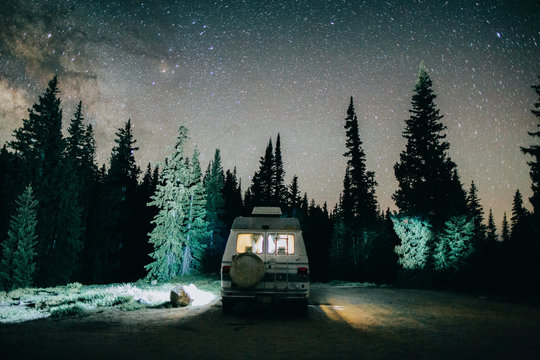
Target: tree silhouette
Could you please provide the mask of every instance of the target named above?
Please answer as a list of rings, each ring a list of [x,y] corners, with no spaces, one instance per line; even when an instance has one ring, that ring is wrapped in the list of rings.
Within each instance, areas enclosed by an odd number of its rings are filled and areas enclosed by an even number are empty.
[[[533,207],[533,213],[536,219],[537,229],[540,228],[540,211],[540,145],[535,144],[528,147],[521,147],[520,150],[525,154],[532,156],[533,158],[528,164],[530,168],[530,175],[532,182],[532,188],[533,194],[530,199],[530,201]],[[532,87],[535,91],[538,98],[534,105],[535,109],[530,110],[536,117],[540,121],[540,85],[533,85]],[[534,138],[540,137],[540,130],[533,132],[528,132],[529,135]],[[538,127],[540,128],[540,123],[539,121]]]
[[[405,120],[406,126],[403,135],[407,141],[406,149],[400,153],[400,161],[394,165],[395,173],[399,186],[393,197],[402,215],[427,216],[437,225],[443,224],[450,216],[461,214],[463,209],[457,209],[450,207],[455,202],[455,198],[463,195],[463,191],[459,191],[460,185],[456,182],[455,171],[456,165],[447,154],[450,144],[445,140],[446,136],[443,132],[447,127],[441,123],[442,116],[434,103],[436,96],[432,89],[432,82],[425,67],[422,63],[412,99],[411,117]]]

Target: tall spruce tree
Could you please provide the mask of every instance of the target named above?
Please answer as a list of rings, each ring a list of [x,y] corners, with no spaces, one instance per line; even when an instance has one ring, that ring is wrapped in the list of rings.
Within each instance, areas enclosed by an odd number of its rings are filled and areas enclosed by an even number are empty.
[[[532,156],[532,160],[528,164],[530,168],[530,175],[532,182],[532,194],[530,201],[533,207],[533,213],[535,218],[536,230],[540,233],[540,211],[540,145],[534,144],[528,147],[521,147],[520,150],[525,154]],[[540,85],[533,85],[532,87],[535,91],[538,98],[534,105],[535,109],[530,110],[534,115],[540,121]],[[529,135],[534,138],[540,138],[540,130],[533,132],[528,132]],[[540,123],[539,121],[538,127],[540,128]]]
[[[498,240],[497,230],[496,227],[493,216],[492,210],[490,207],[488,218],[488,222],[486,234],[486,238],[487,242],[491,244],[495,244]]]
[[[359,135],[359,129],[357,116],[354,109],[353,101],[353,97],[351,97],[349,106],[347,110],[347,116],[345,120],[346,140],[346,151],[344,155],[347,159],[348,168],[350,173],[350,194],[353,205],[354,215],[364,226],[373,222],[377,216],[377,204],[375,194],[375,189],[376,183],[374,179],[374,172],[366,170],[366,158],[365,153],[362,147],[362,142]]]
[[[274,196],[273,197],[274,183],[274,156],[272,140],[270,139],[266,148],[264,156],[260,160],[260,166],[258,171],[254,174],[250,191],[253,197],[251,206],[264,205],[269,205],[273,204]],[[249,212],[252,209],[248,209]]]
[[[236,166],[231,173],[230,169],[226,171],[225,177],[225,181],[223,189],[224,209],[223,219],[225,224],[226,229],[230,229],[231,226],[235,218],[243,214],[243,203],[241,191],[241,185],[238,180],[236,170]]]
[[[134,138],[131,122],[129,118],[122,128],[119,128],[116,134],[115,145],[112,150],[110,160],[110,166],[104,179],[104,197],[100,206],[102,214],[106,214],[104,226],[105,232],[100,251],[104,252],[103,257],[106,264],[105,275],[108,281],[125,281],[131,267],[133,243],[139,234],[139,228],[132,222],[144,205],[139,202],[138,192],[138,177],[141,171],[137,165],[134,154],[139,148],[135,146],[136,142]]]
[[[456,165],[447,154],[450,144],[445,140],[446,136],[443,132],[447,127],[440,122],[443,117],[439,112],[434,101],[436,97],[432,89],[432,82],[425,67],[422,62],[412,100],[411,118],[405,120],[406,126],[403,135],[407,141],[406,149],[400,153],[400,160],[394,167],[396,178],[399,184],[398,190],[392,196],[402,214],[417,216],[427,216],[437,225],[442,225],[451,215],[460,215],[462,209],[451,208],[456,197],[463,196],[463,191],[455,191],[460,188],[453,176]]]
[[[479,200],[478,194],[478,190],[473,180],[471,184],[467,198],[467,205],[468,213],[474,224],[474,238],[475,246],[483,242],[485,238],[486,231],[486,227],[484,223],[484,212]]]
[[[2,245],[2,258],[0,262],[0,282],[5,290],[10,290],[14,288],[24,288],[32,285],[35,268],[35,257],[36,253],[35,248],[37,241],[36,229],[37,221],[37,207],[38,203],[34,197],[31,185],[28,185],[16,202],[17,209],[15,215],[12,216],[7,240]]]
[[[511,229],[512,233],[517,231],[521,221],[523,221],[528,214],[527,210],[523,206],[523,199],[521,193],[518,188],[514,195],[512,208],[511,225]]]
[[[503,242],[503,244],[507,244],[510,239],[510,231],[509,224],[507,220],[507,217],[506,212],[504,212],[501,230],[501,238]]]
[[[280,206],[284,210],[287,203],[287,189],[284,183],[285,172],[283,167],[283,163],[281,149],[281,144],[280,135],[278,132],[274,153],[273,176],[273,202],[276,206]]]
[[[185,185],[190,176],[189,170],[186,166],[184,155],[184,145],[187,139],[187,128],[180,126],[174,152],[171,157],[163,167],[155,194],[151,197],[152,201],[147,204],[151,206],[155,206],[160,210],[152,222],[155,226],[149,236],[149,241],[154,247],[154,251],[149,255],[154,261],[144,267],[148,270],[147,278],[162,281],[167,281],[181,274],[184,249],[188,242],[184,226],[188,215],[186,206],[190,198],[189,190]]]
[[[70,159],[63,156],[66,148],[66,143],[62,134],[62,111],[57,79],[56,75],[49,83],[47,88],[30,110],[28,118],[23,120],[23,126],[14,132],[15,140],[10,143],[25,170],[19,174],[19,180],[21,184],[33,183],[38,203],[38,223],[37,230],[38,234],[37,257],[37,280],[40,285],[51,285],[64,283],[71,280],[80,250],[82,246],[81,208],[79,204],[79,189],[74,184],[74,170]]]
[[[206,246],[209,233],[208,228],[206,205],[206,195],[202,180],[202,174],[199,159],[199,151],[195,147],[189,169],[189,175],[187,179],[186,186],[188,193],[187,201],[184,206],[186,210],[186,216],[184,219],[183,231],[185,232],[186,243],[184,249],[181,274],[183,275],[196,273],[201,270],[201,263]]]
[[[206,210],[209,234],[208,249],[206,254],[204,267],[209,271],[218,271],[221,259],[225,245],[226,229],[223,221],[224,211],[224,201],[223,192],[225,181],[221,159],[221,154],[219,149],[215,149],[214,158],[210,163],[204,179],[204,184],[206,196]]]
[[[298,176],[294,175],[291,183],[288,188],[287,203],[288,212],[294,217],[298,211],[300,205],[301,199],[301,193],[299,189],[298,180]]]

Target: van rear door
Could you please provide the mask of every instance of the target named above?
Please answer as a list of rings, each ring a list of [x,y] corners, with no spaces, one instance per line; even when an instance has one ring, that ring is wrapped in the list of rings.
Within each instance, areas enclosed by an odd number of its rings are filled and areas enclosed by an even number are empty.
[[[289,277],[294,274],[295,268],[295,236],[293,233],[275,232],[270,231],[265,234],[266,243],[265,254],[265,269],[266,273],[265,280],[265,288],[269,289],[284,290],[289,287]]]

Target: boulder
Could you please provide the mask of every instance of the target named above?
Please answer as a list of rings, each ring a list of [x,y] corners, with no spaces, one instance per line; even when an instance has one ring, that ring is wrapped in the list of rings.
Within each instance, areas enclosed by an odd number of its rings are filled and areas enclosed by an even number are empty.
[[[171,290],[170,295],[170,300],[173,307],[184,307],[189,305],[192,299],[190,297],[186,291],[185,292],[184,286],[177,286]]]

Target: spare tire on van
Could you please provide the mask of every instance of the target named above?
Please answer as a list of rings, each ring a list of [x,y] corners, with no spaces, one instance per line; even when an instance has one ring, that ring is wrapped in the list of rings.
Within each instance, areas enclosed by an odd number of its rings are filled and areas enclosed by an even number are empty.
[[[250,252],[246,252],[237,255],[233,258],[230,270],[230,275],[233,282],[240,288],[250,288],[255,286],[263,280],[265,271],[263,261],[256,255]]]

